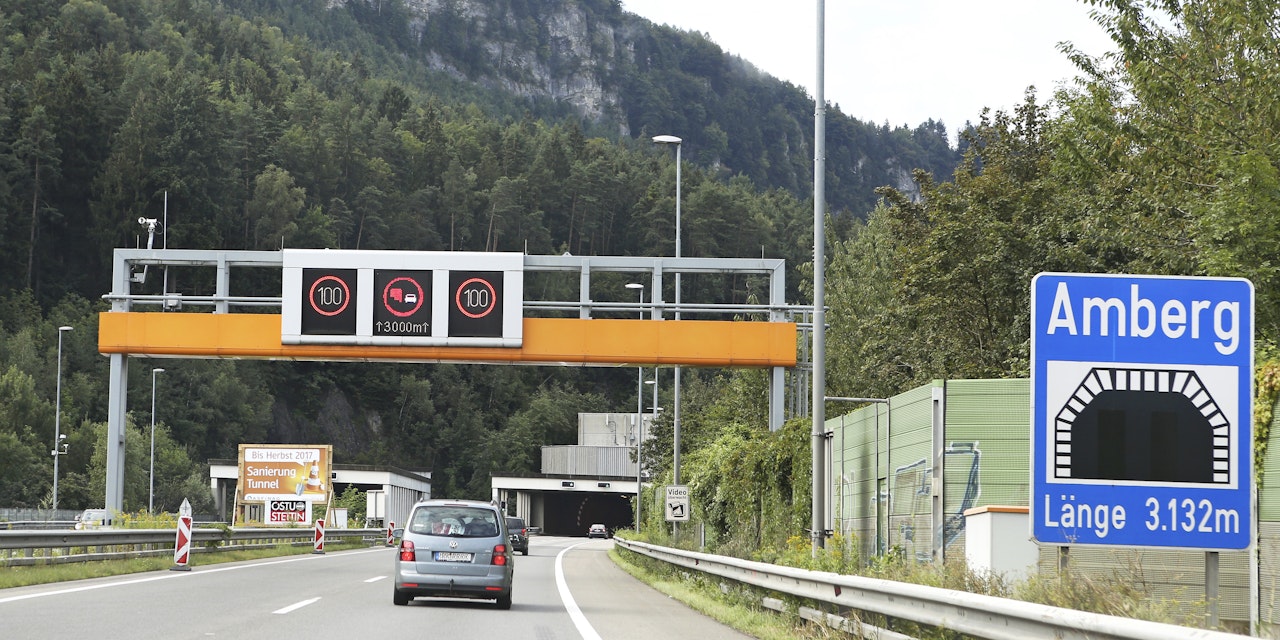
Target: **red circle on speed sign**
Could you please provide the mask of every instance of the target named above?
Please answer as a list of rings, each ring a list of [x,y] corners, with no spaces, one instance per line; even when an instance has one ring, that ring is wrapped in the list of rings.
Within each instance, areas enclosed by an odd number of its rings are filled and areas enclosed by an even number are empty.
[[[422,307],[425,297],[423,287],[413,278],[402,276],[393,279],[384,287],[382,303],[386,311],[398,317],[408,317],[413,315]],[[413,288],[413,292],[397,286],[406,283]],[[395,307],[402,307],[412,305],[406,310],[399,310]]]
[[[457,288],[455,294],[455,305],[459,312],[470,318],[478,319],[489,315],[497,305],[497,297],[495,288],[492,283],[482,278],[474,277],[461,283]],[[468,309],[480,309],[474,312]]]
[[[335,316],[343,312],[347,307],[351,298],[349,286],[343,279],[333,275],[325,275],[316,279],[310,289],[308,298],[312,309],[317,313],[323,316]],[[336,283],[337,286],[330,285],[329,282]]]

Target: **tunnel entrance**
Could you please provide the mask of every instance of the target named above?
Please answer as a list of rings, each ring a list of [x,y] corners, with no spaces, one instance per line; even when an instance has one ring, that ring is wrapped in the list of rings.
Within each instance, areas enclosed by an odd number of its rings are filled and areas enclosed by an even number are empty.
[[[586,492],[553,492],[544,492],[544,518],[543,533],[548,535],[569,536],[585,536],[590,525],[597,523],[603,524],[611,531],[620,528],[631,528],[634,524],[634,503],[632,494]]]

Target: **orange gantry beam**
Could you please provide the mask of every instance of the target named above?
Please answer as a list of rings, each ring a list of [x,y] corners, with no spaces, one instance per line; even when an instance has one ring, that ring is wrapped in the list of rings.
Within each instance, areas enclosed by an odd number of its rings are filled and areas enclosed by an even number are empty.
[[[452,362],[594,365],[678,365],[720,367],[795,367],[796,361],[796,323],[683,320],[524,318],[521,348],[483,347],[319,345],[281,345],[281,315],[269,314],[223,314],[135,312],[102,312],[99,325],[99,349],[101,353],[159,357],[214,358],[246,358],[343,361]]]

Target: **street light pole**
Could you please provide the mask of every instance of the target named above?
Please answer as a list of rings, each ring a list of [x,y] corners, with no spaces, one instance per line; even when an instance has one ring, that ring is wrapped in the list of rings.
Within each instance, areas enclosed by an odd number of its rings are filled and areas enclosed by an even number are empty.
[[[156,405],[156,378],[158,373],[162,373],[166,370],[162,368],[152,368],[152,395],[151,418],[150,453],[149,491],[148,514],[154,513],[154,471],[155,463],[154,459],[155,449],[155,427]]]
[[[674,144],[676,148],[676,155],[675,256],[678,260],[681,256],[681,156],[682,138],[670,135],[659,135],[652,138],[653,142],[660,144]],[[680,397],[681,381],[681,368],[678,364],[674,369],[673,392],[673,437],[674,443],[673,466],[673,484],[680,485],[680,462],[681,448],[680,443],[681,409]],[[678,269],[675,274],[675,319],[679,320],[681,316],[680,308],[681,300],[681,273]]]
[[[61,442],[63,437],[60,431],[60,419],[61,411],[60,407],[61,393],[62,346],[64,333],[74,328],[70,326],[59,326],[58,331],[58,353],[55,410],[55,430],[54,447],[52,451],[54,465],[53,470],[52,509],[56,511],[58,507],[58,495],[59,457],[66,451]]]
[[[817,0],[817,10],[815,106],[814,181],[814,273],[812,355],[813,364],[812,377],[812,482],[811,523],[812,553],[814,558],[825,545],[826,532],[823,511],[827,489],[826,476],[827,470],[823,469],[825,446],[825,390],[826,380],[825,357],[825,259],[824,255],[825,227],[826,116],[824,90],[825,72],[825,0]]]
[[[640,530],[643,498],[642,479],[642,460],[643,420],[643,367],[638,367],[637,390],[637,429],[636,452],[637,471],[636,475],[637,485],[635,520],[635,529],[638,534]],[[643,320],[644,285],[639,283],[628,283],[624,287],[638,290],[640,307],[639,316]]]

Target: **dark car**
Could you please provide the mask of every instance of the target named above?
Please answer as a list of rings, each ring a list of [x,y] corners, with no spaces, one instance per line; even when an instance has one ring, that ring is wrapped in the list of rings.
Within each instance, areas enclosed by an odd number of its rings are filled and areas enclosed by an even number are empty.
[[[528,556],[528,529],[524,519],[516,517],[506,517],[506,523],[509,534],[509,538],[513,553],[518,552],[524,555]]]
[[[588,533],[588,538],[609,538],[609,532],[605,525],[597,523],[590,526]]]
[[[393,599],[394,605],[406,605],[415,597],[434,597],[496,599],[498,608],[510,609],[512,604],[513,558],[503,515],[498,507],[485,502],[454,500],[427,500],[414,505],[396,555]]]

